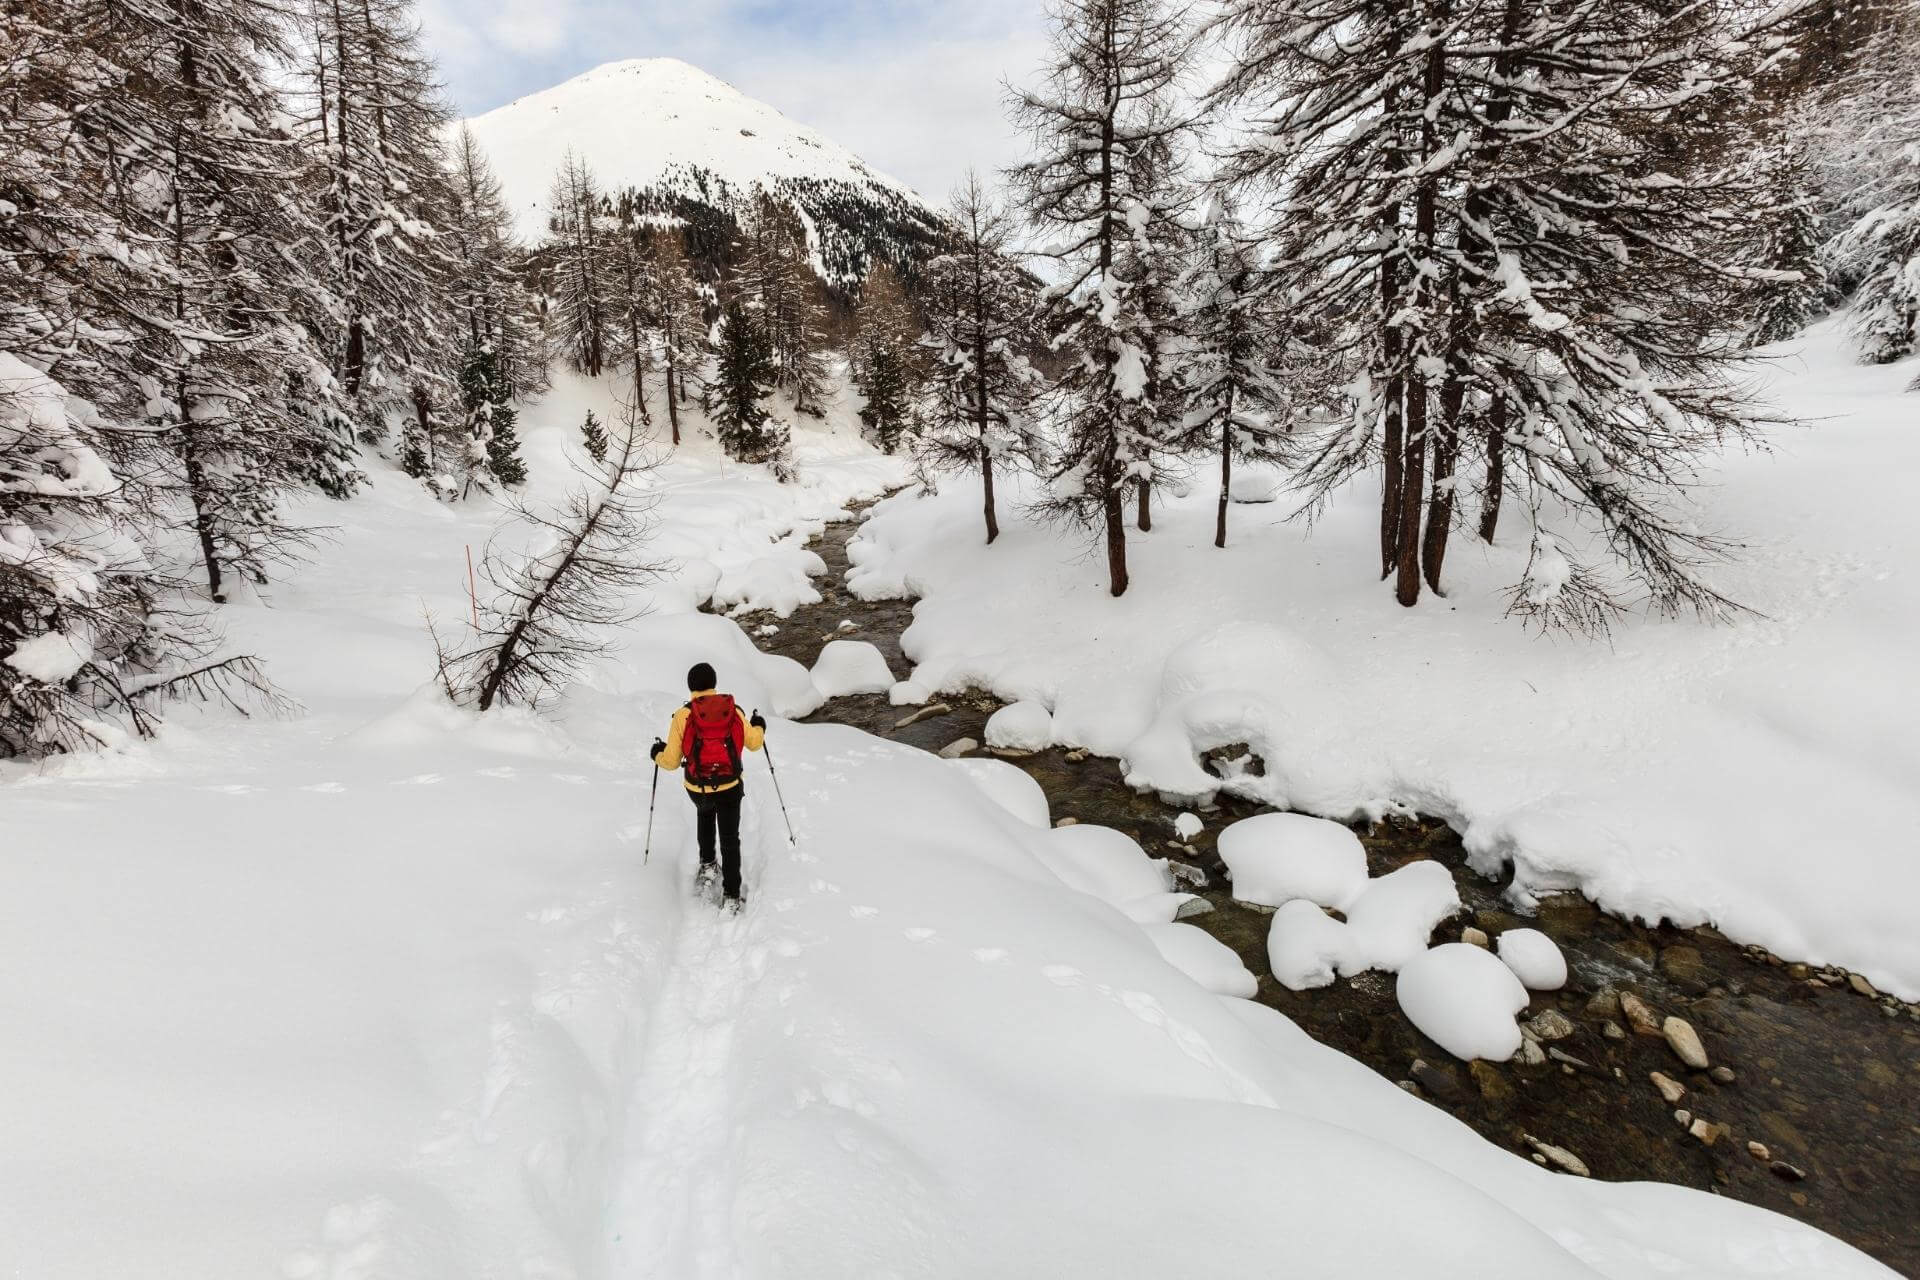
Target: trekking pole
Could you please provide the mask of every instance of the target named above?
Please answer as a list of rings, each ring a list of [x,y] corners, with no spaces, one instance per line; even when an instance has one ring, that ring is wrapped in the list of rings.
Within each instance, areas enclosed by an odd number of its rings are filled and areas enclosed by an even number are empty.
[[[795,837],[791,821],[778,780],[777,772],[770,749],[765,742],[763,736],[762,750],[766,757],[778,801],[789,836],[790,843],[797,847],[797,838]]]
[[[651,835],[658,781],[660,770],[656,762],[653,771],[653,779],[650,792],[647,828],[645,846],[643,852],[643,866],[647,864],[650,854]]]

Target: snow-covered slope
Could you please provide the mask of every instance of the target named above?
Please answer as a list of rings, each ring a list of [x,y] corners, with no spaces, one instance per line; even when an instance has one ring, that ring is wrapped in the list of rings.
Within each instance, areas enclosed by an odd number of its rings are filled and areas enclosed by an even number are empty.
[[[500,176],[520,236],[533,243],[546,233],[548,189],[561,158],[569,148],[588,163],[603,190],[656,191],[715,208],[761,184],[779,191],[803,209],[818,239],[828,240],[825,274],[846,274],[833,242],[850,237],[913,238],[933,232],[938,220],[928,203],[906,185],[879,172],[844,147],[693,66],[669,57],[616,61],[467,121]]]
[[[0,771],[0,927],[9,978],[0,995],[0,1276],[56,1280],[299,1280],[1038,1278],[1061,1280],[1282,1274],[1321,1278],[1868,1280],[1891,1273],[1839,1242],[1763,1210],[1684,1189],[1559,1177],[1495,1146],[1259,1005],[1215,994],[1163,957],[1164,940],[1058,869],[1085,866],[1093,839],[1139,871],[1153,866],[1126,836],[1009,812],[1006,779],[843,727],[794,724],[807,676],[793,661],[758,654],[735,622],[692,607],[730,582],[770,605],[806,595],[823,563],[799,544],[816,521],[905,477],[851,436],[844,405],[796,434],[800,485],[719,460],[699,436],[658,472],[658,555],[675,566],[641,617],[547,715],[467,716],[415,691],[433,669],[421,612],[455,625],[465,609],[465,546],[485,543],[498,512],[439,504],[390,471],[349,507],[321,512],[339,532],[271,601],[227,610],[236,641],[262,654],[307,714],[278,723],[180,711],[161,742]],[[764,708],[798,842],[789,844],[762,756],[747,775],[747,913],[731,920],[692,898],[692,809],[669,780],[650,825],[644,744],[685,696],[684,671],[709,659],[747,705]],[[567,378],[523,419],[535,501],[557,492],[584,405],[605,409],[610,387]]]

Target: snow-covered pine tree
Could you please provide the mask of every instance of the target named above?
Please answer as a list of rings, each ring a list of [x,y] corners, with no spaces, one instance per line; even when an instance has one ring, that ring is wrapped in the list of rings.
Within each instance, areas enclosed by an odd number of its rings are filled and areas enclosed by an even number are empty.
[[[651,425],[651,415],[646,403],[645,372],[652,365],[653,332],[656,321],[652,305],[659,291],[651,276],[654,264],[633,192],[627,190],[614,199],[615,211],[607,238],[609,289],[609,338],[616,343],[630,375],[634,410],[641,423]]]
[[[539,311],[522,247],[515,242],[504,195],[485,155],[464,123],[451,142],[452,202],[444,236],[452,256],[455,294],[464,326],[463,349],[471,350],[484,343],[492,345],[503,384],[512,397],[523,398],[541,393],[548,385],[546,353]],[[455,436],[460,425],[456,415],[450,415]]]
[[[655,290],[650,304],[659,329],[662,370],[672,444],[681,443],[680,408],[694,397],[687,384],[690,378],[696,383],[706,356],[704,305],[685,250],[683,232],[668,229],[652,237],[652,268],[648,275]]]
[[[1289,314],[1274,291],[1261,286],[1258,245],[1245,232],[1224,197],[1210,200],[1194,233],[1194,243],[1176,290],[1180,311],[1180,340],[1172,388],[1180,415],[1172,447],[1183,453],[1219,452],[1220,473],[1215,546],[1226,547],[1234,461],[1276,458],[1291,421],[1294,400],[1279,368],[1292,341]]]
[[[441,685],[454,702],[485,712],[496,706],[537,706],[564,688],[589,660],[607,649],[607,631],[639,615],[635,592],[663,569],[643,557],[652,529],[652,496],[641,483],[654,464],[637,421],[627,412],[605,461],[579,464],[582,481],[557,511],[539,511],[520,505],[516,513],[544,537],[531,556],[508,551],[497,539],[487,550],[481,574],[494,592],[482,606],[479,626],[464,644],[451,649],[437,637]]]
[[[1061,444],[1045,509],[1097,534],[1106,546],[1110,592],[1117,597],[1128,588],[1124,498],[1129,486],[1141,491],[1152,482],[1154,454],[1162,427],[1155,402],[1158,347],[1150,284],[1155,222],[1164,218],[1171,143],[1188,129],[1175,110],[1180,83],[1192,57],[1192,36],[1178,13],[1163,0],[1062,0],[1053,11],[1052,58],[1040,87],[1014,94],[1013,117],[1030,138],[1033,156],[1011,172],[1021,211],[1046,243],[1043,255],[1056,261],[1058,281],[1044,294],[1058,347],[1068,354],[1067,367],[1055,389]]]
[[[610,303],[607,271],[606,218],[592,172],[583,159],[570,149],[565,154],[549,194],[550,221],[546,252],[552,277],[557,337],[571,367],[595,378],[603,371],[609,349]]]
[[[1866,361],[1888,363],[1920,350],[1920,12],[1910,5],[1889,11],[1884,24],[1867,39],[1862,55],[1818,103],[1815,142],[1822,155],[1823,185],[1830,194],[1839,228],[1823,248],[1823,260],[1833,278],[1851,293],[1853,334]]]
[[[126,0],[106,7],[101,32],[128,74],[92,113],[92,124],[105,135],[103,187],[129,253],[147,262],[122,300],[144,420],[169,453],[181,527],[193,536],[210,598],[223,602],[235,578],[263,584],[273,564],[300,550],[306,536],[279,513],[283,495],[312,481],[343,493],[354,483],[342,440],[328,434],[328,371],[300,321],[322,309],[325,297],[292,248],[318,239],[321,229],[286,192],[305,179],[305,160],[291,137],[279,130],[280,104],[268,77],[285,52],[274,13],[244,0],[208,0],[187,7],[161,0]]]
[[[713,381],[708,389],[708,415],[716,427],[724,453],[737,460],[750,463],[773,462],[778,466],[789,448],[790,430],[769,411],[764,401],[772,391],[777,372],[760,314],[738,300],[727,306],[720,323],[718,359]]]
[[[922,329],[897,275],[889,265],[877,262],[863,283],[855,316],[858,331],[849,349],[851,377],[866,401],[858,413],[870,439],[890,455],[899,448],[910,425],[922,379],[920,337]]]
[[[1766,212],[1765,234],[1755,266],[1761,271],[1777,273],[1778,278],[1767,280],[1759,290],[1750,330],[1752,344],[1758,346],[1783,341],[1799,334],[1817,317],[1828,282],[1821,261],[1820,211],[1811,173],[1794,140],[1779,137],[1760,155],[1768,173],[1768,186],[1776,193],[1774,207]]]
[[[469,469],[469,485],[481,467],[502,486],[514,487],[525,483],[526,473],[515,429],[517,414],[500,372],[499,362],[490,344],[483,343],[469,352],[459,378],[470,449],[477,464]]]
[[[1261,228],[1276,246],[1274,278],[1302,309],[1365,318],[1324,349],[1334,368],[1359,369],[1351,428],[1328,437],[1303,474],[1311,491],[1322,495],[1375,457],[1381,424],[1403,465],[1389,476],[1386,517],[1403,605],[1440,582],[1464,446],[1486,449],[1488,503],[1510,483],[1522,487],[1536,521],[1558,512],[1592,528],[1658,610],[1723,615],[1734,606],[1700,577],[1700,564],[1729,548],[1678,510],[1701,452],[1750,436],[1758,414],[1732,376],[1745,342],[1728,321],[1744,313],[1760,280],[1744,263],[1768,202],[1741,130],[1745,96],[1763,67],[1778,9],[1759,16],[1727,8],[1655,11],[1624,4],[1460,4],[1439,0],[1358,14],[1335,0],[1235,0],[1227,17],[1237,60],[1219,95],[1247,104],[1258,123],[1224,166],[1227,180],[1272,193]],[[1526,576],[1515,605],[1547,620],[1605,617],[1604,576],[1565,562],[1562,541],[1535,524],[1539,564],[1568,570]],[[1503,466],[1510,450],[1527,462],[1516,475]]]
[[[325,217],[326,234],[313,242],[329,291],[327,305],[307,319],[329,353],[335,377],[354,402],[362,436],[382,440],[393,421],[417,420],[419,404],[450,405],[468,338],[450,318],[460,313],[454,255],[440,239],[440,229],[454,221],[455,195],[444,137],[450,113],[441,99],[432,63],[420,47],[412,0],[298,0],[299,26],[307,45],[292,70],[293,96],[322,176],[315,195]]]
[[[806,226],[793,206],[762,187],[757,187],[738,216],[740,235],[735,247],[734,292],[757,310],[775,372],[775,387],[791,396],[797,411],[820,417],[826,386],[824,311],[819,295],[821,286],[811,267]]]
[[[915,447],[918,460],[934,472],[977,471],[981,477],[986,542],[994,543],[999,532],[995,493],[995,467],[1034,467],[1041,451],[1030,414],[1042,380],[1028,358],[1045,344],[1035,322],[1037,285],[1010,258],[1011,225],[1005,211],[995,205],[975,174],[971,172],[951,200],[949,218],[957,234],[951,251],[925,264],[923,289],[929,329],[922,339],[934,362],[917,414],[921,428]]]
[[[586,413],[582,426],[582,444],[588,455],[596,461],[605,461],[609,443],[606,431],[590,408]]]

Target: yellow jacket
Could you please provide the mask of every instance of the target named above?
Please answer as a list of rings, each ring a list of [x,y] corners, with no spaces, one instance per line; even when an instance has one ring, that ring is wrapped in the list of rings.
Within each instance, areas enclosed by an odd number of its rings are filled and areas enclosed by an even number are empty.
[[[678,770],[682,763],[682,747],[690,711],[690,704],[675,711],[664,740],[666,747],[654,761],[662,769],[670,771]],[[744,746],[747,751],[760,751],[764,743],[764,730],[749,723],[747,713],[736,706],[744,731]],[[740,785],[740,779],[713,786],[698,785],[690,781],[683,783],[689,791],[707,794],[718,793]],[[711,695],[717,691],[710,689],[693,693],[691,697],[695,699]]]

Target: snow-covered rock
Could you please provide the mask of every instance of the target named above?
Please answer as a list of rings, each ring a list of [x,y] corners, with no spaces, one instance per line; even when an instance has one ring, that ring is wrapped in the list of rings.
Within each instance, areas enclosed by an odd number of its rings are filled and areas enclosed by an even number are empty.
[[[1181,812],[1176,817],[1173,824],[1176,837],[1184,842],[1189,842],[1204,831],[1204,823],[1196,814],[1189,812]]]
[[[1017,701],[995,711],[985,724],[984,735],[987,747],[1024,751],[1038,751],[1052,745],[1053,716],[1044,705],[1035,701]]]
[[[1146,925],[1147,935],[1166,960],[1202,986],[1220,995],[1250,998],[1257,993],[1258,981],[1232,949],[1201,929],[1181,923]]]
[[[1537,929],[1519,928],[1505,931],[1497,939],[1498,955],[1529,990],[1551,991],[1561,989],[1568,979],[1568,968],[1562,952],[1549,936]]]
[[[1165,860],[1149,858],[1132,838],[1112,828],[1085,823],[1050,829],[1037,847],[1041,860],[1069,886],[1121,908],[1135,900],[1159,894],[1171,894],[1175,886]],[[1175,904],[1169,903],[1163,920],[1172,920]]]
[[[1295,813],[1270,813],[1244,819],[1224,829],[1218,837],[1218,853],[1230,871],[1235,899],[1253,904],[1276,907],[1295,899],[1305,899],[1321,906],[1344,910],[1367,888],[1366,850],[1356,835],[1339,823]]]
[[[1396,996],[1401,1009],[1417,1028],[1457,1058],[1506,1061],[1520,1049],[1523,1038],[1515,1016],[1527,1007],[1529,996],[1513,971],[1487,950],[1464,943],[1447,943],[1426,951],[1401,969],[1396,984]]]
[[[1028,824],[1043,829],[1051,828],[1050,805],[1046,793],[1039,783],[1023,770],[1005,761],[991,758],[974,757],[952,759],[947,762],[964,773],[989,796],[1004,808]]]
[[[811,671],[812,682],[824,697],[831,698],[851,695],[889,692],[894,687],[895,679],[879,649],[869,641],[833,640],[824,645]]]
[[[1347,928],[1309,900],[1297,898],[1278,907],[1269,925],[1268,954],[1270,967],[1275,979],[1292,991],[1326,987],[1348,963],[1350,944]]]
[[[1346,928],[1351,938],[1348,974],[1367,968],[1396,972],[1426,950],[1429,937],[1436,926],[1462,909],[1453,875],[1443,864],[1429,860],[1412,862],[1370,882],[1348,908]]]

